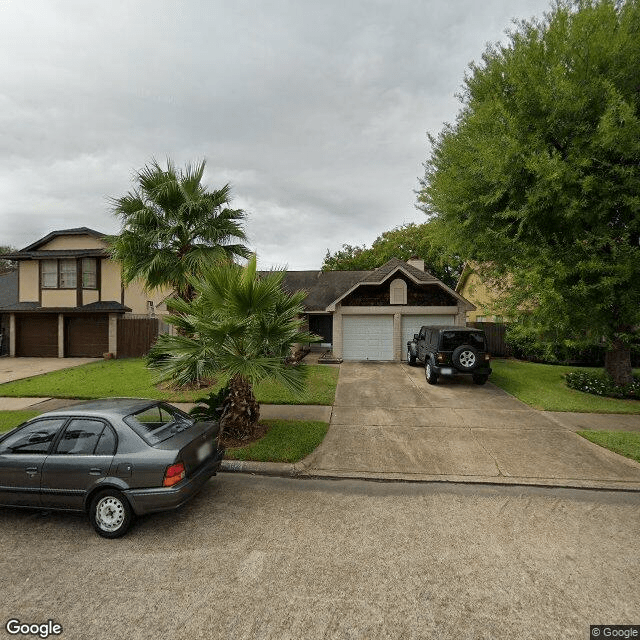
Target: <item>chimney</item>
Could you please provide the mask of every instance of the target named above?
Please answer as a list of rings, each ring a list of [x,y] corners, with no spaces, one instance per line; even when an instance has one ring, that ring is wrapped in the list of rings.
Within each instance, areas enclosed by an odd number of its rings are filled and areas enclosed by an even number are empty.
[[[424,260],[421,259],[416,256],[412,256],[406,263],[421,271],[424,271]]]

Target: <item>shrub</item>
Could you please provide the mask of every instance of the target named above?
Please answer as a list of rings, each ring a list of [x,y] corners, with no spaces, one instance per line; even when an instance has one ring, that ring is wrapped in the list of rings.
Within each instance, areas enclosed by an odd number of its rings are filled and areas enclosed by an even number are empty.
[[[565,378],[567,386],[576,390],[596,395],[617,398],[623,398],[640,399],[640,376],[635,376],[632,384],[621,386],[615,384],[612,377],[605,372],[598,372],[578,371],[566,374]]]

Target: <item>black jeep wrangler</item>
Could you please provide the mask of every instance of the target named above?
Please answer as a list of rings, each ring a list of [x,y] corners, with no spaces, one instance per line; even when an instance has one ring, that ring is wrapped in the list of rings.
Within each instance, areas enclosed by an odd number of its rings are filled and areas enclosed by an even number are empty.
[[[407,359],[409,364],[413,366],[419,360],[424,363],[426,378],[429,384],[436,384],[439,376],[451,376],[459,374],[471,374],[475,383],[481,385],[485,383],[492,371],[490,364],[490,355],[487,350],[486,336],[482,330],[457,326],[422,326],[419,333],[414,335],[414,339],[407,343]]]

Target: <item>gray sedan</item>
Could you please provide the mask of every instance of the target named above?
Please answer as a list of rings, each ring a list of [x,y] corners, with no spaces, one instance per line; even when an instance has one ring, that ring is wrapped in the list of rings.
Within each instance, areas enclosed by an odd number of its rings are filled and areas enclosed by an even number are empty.
[[[220,466],[225,451],[219,445],[219,425],[215,422],[197,422],[187,414],[163,402],[141,399],[106,399],[87,402],[43,414],[0,436],[0,505],[86,511],[97,534],[107,538],[121,537],[128,530],[135,516],[179,507],[199,490]]]

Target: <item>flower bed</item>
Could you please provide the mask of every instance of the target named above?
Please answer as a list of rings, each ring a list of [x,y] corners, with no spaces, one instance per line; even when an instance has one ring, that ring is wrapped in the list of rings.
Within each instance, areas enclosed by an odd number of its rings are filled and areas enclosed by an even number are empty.
[[[578,371],[565,374],[565,378],[567,386],[576,390],[596,395],[617,398],[640,399],[640,376],[634,376],[632,384],[627,385],[616,385],[610,375],[604,372],[598,372]]]

